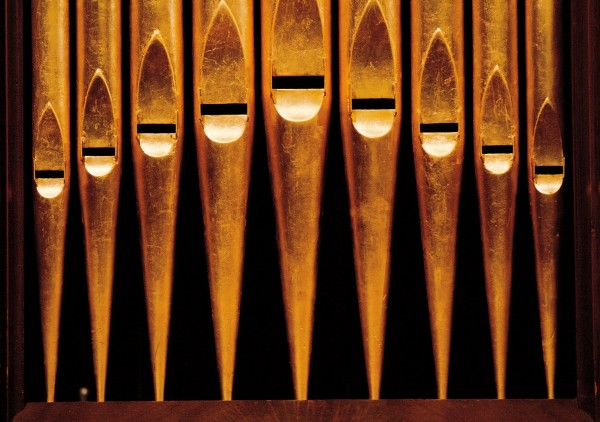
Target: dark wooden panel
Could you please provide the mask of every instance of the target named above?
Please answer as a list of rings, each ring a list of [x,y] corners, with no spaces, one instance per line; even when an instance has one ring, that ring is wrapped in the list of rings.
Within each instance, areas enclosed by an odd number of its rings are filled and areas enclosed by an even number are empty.
[[[23,108],[24,104],[23,81],[23,1],[6,1],[4,5],[4,38],[3,59],[5,82],[4,113],[6,125],[3,140],[3,149],[1,169],[6,172],[1,178],[5,188],[1,201],[5,237],[1,238],[5,248],[6,263],[0,284],[2,291],[0,295],[0,309],[2,309],[2,346],[3,350],[1,366],[2,372],[2,404],[0,410],[2,417],[8,419],[24,406],[24,297],[23,290],[24,234],[23,171],[24,143]]]
[[[189,420],[216,421],[222,422],[257,421],[265,422],[272,421],[304,420],[309,421],[422,421],[458,421],[499,422],[524,420],[539,421],[591,421],[591,417],[577,408],[576,400],[507,400],[503,401],[491,400],[383,400],[379,401],[357,400],[334,400],[330,401],[235,401],[231,402],[209,401],[167,402],[116,402],[99,404],[95,403],[31,403],[15,418],[15,422],[36,421],[102,421],[137,420],[152,421]]]

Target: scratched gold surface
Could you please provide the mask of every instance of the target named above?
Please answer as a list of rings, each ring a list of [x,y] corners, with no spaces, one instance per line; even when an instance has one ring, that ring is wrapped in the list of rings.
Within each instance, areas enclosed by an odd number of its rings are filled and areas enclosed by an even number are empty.
[[[46,397],[48,402],[54,402],[57,362],[64,259],[65,237],[70,181],[69,137],[70,131],[69,46],[68,1],[33,0],[32,5],[32,80],[33,182],[35,187],[33,193],[34,221],[38,264],[42,331],[46,384]]]
[[[340,110],[346,168],[349,189],[356,275],[365,358],[370,399],[379,399],[385,335],[387,298],[389,281],[390,251],[398,148],[401,118],[400,5],[398,1],[356,0],[339,6],[340,84]],[[369,104],[362,106],[354,100],[370,100]]]
[[[557,325],[557,287],[560,262],[561,228],[563,201],[563,185],[565,173],[565,159],[563,149],[563,115],[562,34],[563,19],[561,2],[557,0],[528,0],[526,4],[526,52],[527,86],[527,119],[528,183],[533,227],[537,285],[544,361],[548,398],[554,398],[556,357]]]
[[[77,140],[79,185],[85,238],[86,264],[94,365],[96,381],[97,400],[101,402],[105,399],[106,378],[109,344],[117,217],[121,168],[122,121],[121,102],[121,2],[117,0],[95,1],[77,0],[77,105],[78,109]]]
[[[148,0],[142,2],[130,1],[131,120],[132,150],[140,225],[143,268],[155,399],[161,402],[164,398],[164,390],[172,290],[177,207],[183,139],[183,43],[182,4],[180,0]],[[143,129],[137,125],[158,125]]]
[[[412,127],[416,180],[418,193],[423,250],[438,397],[444,399],[447,395],[448,373],[452,319],[452,307],[456,261],[456,236],[459,198],[464,147],[464,98],[463,11],[461,2],[442,2],[431,0],[418,0],[411,3],[411,63],[412,85]],[[424,124],[432,125],[422,133],[420,126]]]
[[[261,0],[262,91],[269,162],[276,213],[280,267],[292,371],[296,399],[307,399],[316,282],[317,254],[323,171],[332,97],[331,84],[331,6],[329,0]],[[316,76],[323,78],[321,86],[306,85],[300,89],[273,89],[273,77]]]
[[[240,0],[207,0],[194,3],[194,101],[194,109],[200,180],[214,328],[222,398],[231,401],[234,374],[243,267],[246,215],[254,125],[254,65],[253,34],[254,11],[252,2]],[[224,109],[215,114],[206,108],[202,113],[202,106],[219,105]],[[246,110],[236,111],[234,106],[246,105]]]
[[[474,115],[474,154],[481,223],[485,278],[497,395],[501,399],[505,398],[506,371],[512,267],[512,259],[519,156],[518,129],[518,62],[517,39],[517,0],[475,0],[473,4],[473,93]]]

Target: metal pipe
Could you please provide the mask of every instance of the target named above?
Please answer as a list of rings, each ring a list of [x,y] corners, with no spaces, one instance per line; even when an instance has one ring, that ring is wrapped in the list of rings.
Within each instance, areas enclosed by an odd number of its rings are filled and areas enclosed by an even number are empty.
[[[473,4],[473,93],[474,115],[474,154],[481,223],[486,288],[494,361],[497,398],[505,399],[505,386],[512,270],[512,258],[519,157],[518,57],[517,44],[517,0],[475,0]]]
[[[295,393],[296,399],[305,400],[307,395],[316,284],[317,254],[323,171],[332,97],[331,80],[331,6],[329,0],[261,0],[262,58],[262,89],[269,162],[276,213],[281,276]]]
[[[77,103],[78,109],[77,132],[77,148],[79,184],[85,239],[86,263],[95,376],[98,402],[104,401],[110,333],[112,290],[114,271],[116,232],[122,157],[122,141],[121,30],[121,0],[105,0],[101,1],[77,0]]]
[[[245,0],[206,0],[194,3],[194,110],[199,173],[204,221],[214,328],[222,398],[231,401],[234,373],[244,255],[244,247],[246,216],[254,126],[254,72],[253,3]]]
[[[371,399],[379,399],[385,335],[386,312],[389,277],[391,237],[395,190],[397,157],[401,120],[400,1],[354,0],[339,6],[340,50],[340,110],[349,193],[354,247],[354,255],[365,359]]]
[[[182,156],[184,111],[183,106],[183,27],[182,0],[156,0],[139,2],[132,0],[130,4],[131,121],[132,147],[138,208],[141,230],[141,241],[152,369],[156,401],[164,400],[164,391],[172,289],[175,236],[180,168]]]
[[[464,148],[465,125],[464,118],[464,54],[463,9],[462,2],[442,2],[435,0],[417,0],[411,4],[411,21],[412,121],[413,147],[421,226],[421,230],[430,318],[436,372],[438,397],[444,399],[447,395],[448,374],[452,318],[452,307],[456,261],[456,238],[459,198]]]
[[[557,289],[560,261],[560,243],[563,201],[563,185],[565,174],[565,160],[563,148],[563,117],[562,32],[562,2],[555,0],[528,0],[526,4],[526,54],[527,84],[527,120],[528,182],[533,227],[537,285],[544,361],[548,398],[554,398],[557,325]]]
[[[69,3],[65,0],[32,0],[32,117],[33,139],[33,202],[40,289],[40,298],[47,401],[54,402],[64,262],[65,240],[70,182],[70,104],[69,71]]]

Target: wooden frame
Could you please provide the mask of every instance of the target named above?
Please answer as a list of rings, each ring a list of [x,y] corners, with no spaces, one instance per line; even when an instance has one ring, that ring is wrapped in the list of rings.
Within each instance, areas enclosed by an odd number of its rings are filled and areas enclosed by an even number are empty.
[[[8,420],[24,406],[24,336],[23,311],[24,307],[23,294],[23,252],[24,248],[22,219],[23,215],[23,162],[24,158],[23,83],[23,2],[7,1],[4,5],[3,16],[4,26],[2,52],[2,58],[4,82],[2,89],[4,96],[3,111],[4,115],[3,126],[4,134],[1,152],[3,173],[1,191],[2,210],[0,214],[3,218],[1,227],[2,239],[2,276],[0,296],[0,305],[3,310],[0,320],[1,331],[0,344],[1,367],[0,406],[4,411],[2,416]],[[8,116],[13,120],[8,122]]]
[[[599,335],[600,321],[600,274],[599,270],[600,256],[597,229],[600,222],[600,178],[598,157],[600,157],[600,122],[596,115],[600,110],[600,81],[597,77],[599,69],[598,54],[600,38],[594,27],[600,16],[600,8],[594,0],[575,1],[571,6],[571,56],[572,100],[572,129],[574,180],[574,213],[577,301],[577,349],[578,371],[578,399],[580,406],[600,420],[600,401],[598,395],[593,392],[600,379],[600,339]]]
[[[554,417],[560,420],[581,420],[585,414],[600,422],[600,398],[594,394],[594,386],[600,384],[600,250],[597,233],[600,222],[600,175],[598,159],[600,155],[600,86],[600,36],[594,28],[600,17],[600,7],[595,0],[573,0],[570,5],[570,22],[565,22],[565,33],[570,31],[571,79],[569,118],[571,122],[572,166],[573,197],[574,275],[576,287],[577,361],[577,400],[534,401],[510,400],[502,403],[492,400],[450,400],[446,402],[398,400],[370,402],[360,400],[344,401],[311,401],[303,403],[253,401],[228,403],[214,402],[174,402],[165,404],[144,402],[111,403],[101,407],[93,404],[60,403],[52,405],[29,403],[25,411],[19,415],[20,421],[37,417],[58,418],[68,412],[92,418],[148,416],[152,412],[158,419],[161,415],[173,417],[194,415],[208,420],[243,414],[255,419],[265,418],[318,417],[325,419],[346,415],[393,419],[398,413],[421,420],[424,416],[435,418],[470,417],[474,419],[484,416],[491,420],[504,420],[508,417],[526,412],[533,417]],[[4,22],[2,52],[4,134],[0,156],[3,173],[0,194],[2,222],[0,228],[1,239],[0,316],[0,407],[3,419],[9,420],[25,408],[26,385],[25,368],[25,300],[24,253],[31,245],[25,244],[25,183],[24,164],[28,157],[25,136],[28,119],[24,112],[27,102],[24,75],[28,18],[22,14],[27,9],[20,0],[5,0],[3,12]]]

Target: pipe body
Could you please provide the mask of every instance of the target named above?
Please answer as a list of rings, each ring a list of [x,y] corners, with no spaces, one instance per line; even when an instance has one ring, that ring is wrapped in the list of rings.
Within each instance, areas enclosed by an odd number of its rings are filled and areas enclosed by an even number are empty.
[[[398,1],[354,0],[339,6],[340,50],[340,111],[353,234],[354,256],[366,368],[371,399],[379,399],[384,346],[387,299],[389,281],[390,252],[396,176],[396,169],[401,120],[400,5]]]
[[[418,0],[411,4],[411,43],[412,101],[413,105],[412,120],[413,147],[421,226],[421,232],[437,385],[438,397],[444,399],[447,395],[454,283],[456,263],[456,238],[459,198],[464,148],[464,51],[463,10],[461,2],[442,2],[435,0]]]
[[[155,399],[161,402],[164,398],[164,390],[172,290],[176,224],[180,169],[182,156],[184,119],[183,92],[183,13],[181,0],[149,0],[141,2],[131,0],[130,4],[131,124],[132,153],[134,162],[135,180],[140,225],[143,268]]]
[[[77,0],[77,104],[78,110],[77,133],[77,161],[82,214],[85,238],[86,264],[96,387],[98,401],[104,401],[110,332],[111,308],[115,253],[116,231],[122,158],[122,118],[121,1],[109,0],[94,2],[87,0]]]
[[[194,111],[199,172],[204,221],[214,328],[222,398],[231,401],[233,383],[243,270],[246,215],[254,126],[254,72],[253,3],[245,0],[206,0],[194,3]]]
[[[555,0],[528,0],[526,4],[526,48],[527,90],[527,139],[528,183],[533,227],[537,285],[544,361],[548,398],[554,398],[556,355],[557,317],[557,295],[560,260],[560,242],[563,206],[563,186],[565,174],[565,161],[563,145],[563,125],[564,119],[562,59],[562,2]]]
[[[324,164],[332,97],[331,76],[331,6],[329,0],[261,0],[262,66],[262,91],[269,162],[276,214],[281,277],[295,394],[297,399],[306,400],[307,395],[316,285],[318,240]]]
[[[70,184],[70,128],[69,16],[69,2],[65,0],[32,0],[32,98],[33,162],[33,204],[38,266],[47,402],[54,402],[64,264],[65,240]]]
[[[474,154],[481,223],[485,279],[494,363],[497,397],[503,399],[505,395],[506,361],[507,357],[513,244],[519,157],[518,57],[517,42],[517,0],[475,0],[473,5],[473,78],[474,130]]]

